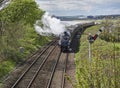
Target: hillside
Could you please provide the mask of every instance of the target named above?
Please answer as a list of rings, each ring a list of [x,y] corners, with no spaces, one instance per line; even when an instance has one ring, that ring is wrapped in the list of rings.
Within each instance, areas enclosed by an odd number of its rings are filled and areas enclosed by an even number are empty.
[[[119,13],[117,16],[117,14],[115,15],[97,15],[93,16],[95,15],[92,15],[88,16],[90,15],[86,16],[82,15],[74,16],[54,16],[57,18],[63,21],[67,21],[78,20],[99,20],[107,18],[116,19],[120,18],[120,17]]]
[[[12,2],[6,7],[0,11],[0,47],[0,85],[5,76],[19,64],[25,61],[28,55],[29,55],[40,48],[42,46],[47,43],[50,39],[49,37],[41,36],[37,34],[34,28],[34,22],[35,24],[36,20],[41,19],[42,15],[45,12],[38,8],[38,7],[34,0],[12,0]]]
[[[101,26],[102,25],[96,25],[98,26],[94,26],[87,29],[86,30],[82,36],[80,40],[80,50],[76,55],[76,71],[77,85],[76,83],[77,88],[88,88],[92,87],[97,88],[119,88],[120,84],[120,75],[119,77],[120,69],[120,50],[120,42],[108,42],[104,40],[103,41],[100,37],[95,40],[95,41],[91,46],[91,58],[89,58],[89,52],[88,54],[89,47],[88,43],[89,45],[87,38],[89,36],[85,34],[92,33],[93,36],[98,31]]]

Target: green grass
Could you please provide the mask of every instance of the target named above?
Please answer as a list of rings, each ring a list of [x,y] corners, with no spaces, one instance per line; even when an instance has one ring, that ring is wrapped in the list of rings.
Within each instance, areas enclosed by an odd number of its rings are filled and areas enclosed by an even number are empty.
[[[5,60],[7,61],[2,61],[0,64],[0,88],[1,88],[2,83],[3,79],[3,77],[7,75],[10,71],[14,69],[15,65],[15,63],[11,60]]]
[[[14,68],[15,64],[12,60],[8,60],[1,62],[0,67],[0,78],[1,78],[5,75],[11,70]]]
[[[97,38],[95,42],[91,45],[92,53],[92,61],[89,60],[88,51],[88,43],[87,36],[89,35],[85,35],[91,32],[93,35],[98,31],[101,26],[99,25],[95,26],[94,26],[87,29],[86,30],[82,36],[80,40],[80,50],[76,55],[76,75],[77,83],[76,88],[119,88],[120,84],[120,51],[120,43],[108,42],[105,41],[100,39],[101,38]]]

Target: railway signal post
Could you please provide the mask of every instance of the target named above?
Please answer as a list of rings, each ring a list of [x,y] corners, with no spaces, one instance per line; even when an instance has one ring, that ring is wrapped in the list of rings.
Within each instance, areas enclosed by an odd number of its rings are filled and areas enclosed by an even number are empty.
[[[89,50],[88,48],[89,54],[89,61],[92,62],[92,54],[91,51],[92,53],[91,48],[91,44],[94,42],[93,37],[90,32],[88,38],[89,46]]]
[[[97,33],[93,36],[92,37],[91,33],[89,33],[88,37],[89,47],[89,51],[88,49],[89,53],[89,61],[92,62],[92,55],[91,44],[94,42],[104,29],[104,27],[101,27]]]

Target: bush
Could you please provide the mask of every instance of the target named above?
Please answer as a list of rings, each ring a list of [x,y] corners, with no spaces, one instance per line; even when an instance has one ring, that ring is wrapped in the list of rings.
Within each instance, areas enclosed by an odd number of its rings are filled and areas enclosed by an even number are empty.
[[[102,22],[102,26],[106,27],[105,28],[105,29],[101,35],[100,34],[100,38],[108,42],[120,42],[120,23],[118,19],[116,22],[115,22],[108,19],[106,19],[106,20]]]
[[[19,52],[21,51],[19,49],[17,50],[13,48],[6,48],[8,49],[4,49],[3,52],[0,52],[5,56],[3,57],[7,59],[4,60],[11,59],[13,62],[18,63],[24,59],[25,57],[25,55]]]
[[[7,74],[14,68],[15,64],[14,62],[10,60],[6,60],[6,61],[1,62],[0,67],[0,81],[3,77],[4,76]]]
[[[100,38],[108,42],[120,42],[120,36],[119,31],[118,33],[116,29],[113,33],[104,32],[104,33],[100,35]]]

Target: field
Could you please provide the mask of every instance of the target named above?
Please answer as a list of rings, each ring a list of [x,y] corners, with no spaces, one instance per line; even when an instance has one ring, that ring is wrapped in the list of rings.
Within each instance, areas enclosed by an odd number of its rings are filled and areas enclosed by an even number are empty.
[[[120,86],[120,42],[108,42],[104,40],[101,40],[101,38],[97,38],[95,42],[92,44],[91,45],[91,58],[89,58],[89,52],[88,54],[89,44],[87,39],[88,35],[86,34],[91,33],[93,35],[98,31],[101,26],[99,25],[95,26],[94,26],[87,29],[86,30],[80,39],[80,49],[78,53],[76,55],[76,77],[77,81],[76,88],[119,88]]]

